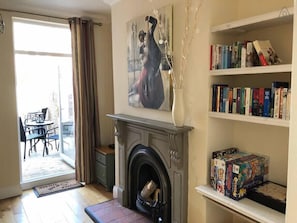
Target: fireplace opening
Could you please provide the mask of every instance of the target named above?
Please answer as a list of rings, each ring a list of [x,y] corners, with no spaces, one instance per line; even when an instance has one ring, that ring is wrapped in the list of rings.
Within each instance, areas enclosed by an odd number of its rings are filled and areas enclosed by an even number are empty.
[[[133,150],[129,156],[128,167],[128,191],[129,207],[138,211],[146,215],[151,218],[153,222],[159,223],[164,222],[171,222],[171,185],[168,173],[160,157],[154,149],[141,145],[137,145]]]

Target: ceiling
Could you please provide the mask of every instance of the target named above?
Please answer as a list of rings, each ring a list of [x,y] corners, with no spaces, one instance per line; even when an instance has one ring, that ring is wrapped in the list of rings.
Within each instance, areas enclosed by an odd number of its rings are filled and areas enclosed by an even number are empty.
[[[94,20],[98,20],[102,22],[106,22],[110,21],[110,6],[119,0],[0,0],[0,12],[5,9],[6,10],[10,10],[37,14],[55,16],[59,17],[63,17],[86,16],[94,18]]]

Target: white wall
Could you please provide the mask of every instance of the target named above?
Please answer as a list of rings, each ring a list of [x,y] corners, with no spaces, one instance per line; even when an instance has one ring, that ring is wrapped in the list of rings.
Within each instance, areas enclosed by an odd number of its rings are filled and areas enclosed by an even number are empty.
[[[94,27],[95,39],[96,57],[97,69],[98,77],[97,75],[98,93],[99,108],[100,120],[100,127],[101,145],[108,145],[114,142],[114,131],[113,124],[112,120],[105,115],[114,113],[114,104],[113,97],[114,99],[113,88],[113,82],[112,59],[112,54],[111,31],[111,24],[104,24],[100,27],[96,26]]]
[[[204,1],[199,18],[198,31],[195,35],[192,43],[186,72],[184,76],[184,97],[185,101],[186,125],[194,127],[189,136],[189,182],[188,187],[189,195],[188,222],[204,222],[205,213],[204,200],[195,190],[195,186],[202,184],[206,184],[206,169],[208,165],[205,147],[206,147],[207,119],[209,86],[208,81],[209,55],[209,34],[208,1]],[[169,4],[173,4],[173,50],[174,62],[177,66],[175,70],[178,71],[181,51],[181,41],[184,29],[184,5],[182,0],[174,1],[167,0],[157,1],[123,0],[112,6],[113,67],[114,76],[115,113],[121,113],[163,121],[172,122],[171,116],[170,112],[129,107],[127,94],[128,90],[127,59],[127,35],[126,26],[128,21],[142,15]],[[198,0],[192,2],[197,5]]]
[[[186,114],[186,125],[193,126],[194,130],[189,134],[189,173],[188,196],[189,200],[188,211],[188,223],[205,222],[209,223],[213,222],[217,223],[217,218],[213,219],[210,217],[215,214],[224,216],[220,222],[232,222],[232,216],[227,216],[226,212],[207,202],[194,190],[195,186],[208,183],[207,179],[209,154],[207,154],[207,147],[213,145],[225,147],[222,145],[217,145],[216,137],[221,138],[229,132],[220,132],[216,131],[215,126],[221,122],[216,120],[216,124],[209,125],[207,116],[208,108],[209,89],[210,84],[209,79],[209,45],[211,36],[209,32],[210,26],[221,24],[221,23],[280,9],[283,7],[289,7],[293,5],[292,0],[277,1],[265,0],[261,1],[255,0],[250,1],[242,0],[228,0],[224,1],[215,0],[211,1],[204,1],[199,23],[199,31],[194,37],[190,54],[188,58],[188,69],[184,77],[185,83],[184,95]],[[174,8],[173,18],[174,22],[173,27],[173,34],[174,60],[176,65],[179,66],[180,54],[180,44],[183,32],[184,22],[185,17],[184,12],[183,0],[162,0],[158,1],[154,0],[141,1],[137,0],[121,0],[112,6],[112,22],[114,85],[115,107],[115,113],[121,113],[169,122],[171,122],[171,113],[154,110],[135,108],[128,106],[127,91],[128,93],[127,65],[126,60],[127,56],[126,25],[128,21],[139,16],[168,4],[173,4]],[[287,139],[288,131],[287,129],[282,130],[274,133],[284,135],[278,145],[280,144],[285,147],[288,145]],[[282,184],[286,182],[286,167],[285,170],[274,170],[277,179],[281,179]],[[242,144],[245,148],[246,138],[242,134],[232,133],[237,139],[236,143]],[[281,162],[285,167],[288,160],[288,156],[283,156]],[[296,152],[291,149],[290,154],[295,155],[291,159],[295,162]],[[209,137],[210,131],[217,132],[217,134],[210,134],[215,137]],[[273,155],[278,156],[281,152],[276,151]],[[257,131],[262,131],[268,127],[263,127]],[[296,189],[292,189],[292,194],[296,194]],[[196,4],[200,0],[192,0]],[[263,143],[263,140],[258,140],[258,143]],[[294,134],[296,130],[290,132]],[[291,144],[296,145],[293,141]]]
[[[1,106],[0,113],[0,124],[1,122],[0,136],[0,198],[17,195],[21,192],[19,182],[20,175],[19,174],[19,164],[18,141],[18,135],[16,134],[18,131],[16,108],[16,94],[15,87],[14,64],[14,57],[12,49],[13,48],[12,41],[11,18],[7,13],[2,13],[2,16],[6,24],[6,29],[4,34],[0,34],[0,79],[1,77],[0,86],[0,102]]]

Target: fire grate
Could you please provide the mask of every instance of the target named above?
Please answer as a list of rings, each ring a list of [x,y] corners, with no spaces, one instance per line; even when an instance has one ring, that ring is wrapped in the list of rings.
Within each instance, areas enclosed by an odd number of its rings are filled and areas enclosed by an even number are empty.
[[[137,194],[136,204],[137,210],[151,217],[154,223],[163,223],[163,215],[164,211],[163,209],[166,204],[159,201],[151,200],[147,200],[142,197],[140,193]]]

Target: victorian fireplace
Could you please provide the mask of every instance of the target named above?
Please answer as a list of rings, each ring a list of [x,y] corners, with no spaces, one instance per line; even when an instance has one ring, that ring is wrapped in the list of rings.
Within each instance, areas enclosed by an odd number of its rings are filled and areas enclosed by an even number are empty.
[[[117,193],[117,197],[121,205],[141,212],[148,216],[154,222],[173,223],[182,223],[187,222],[187,207],[188,158],[188,132],[193,128],[186,126],[178,128],[169,123],[120,114],[108,116],[115,120],[115,134],[118,140],[119,148],[118,158],[119,164],[118,168],[119,172],[119,181],[116,187]]]

